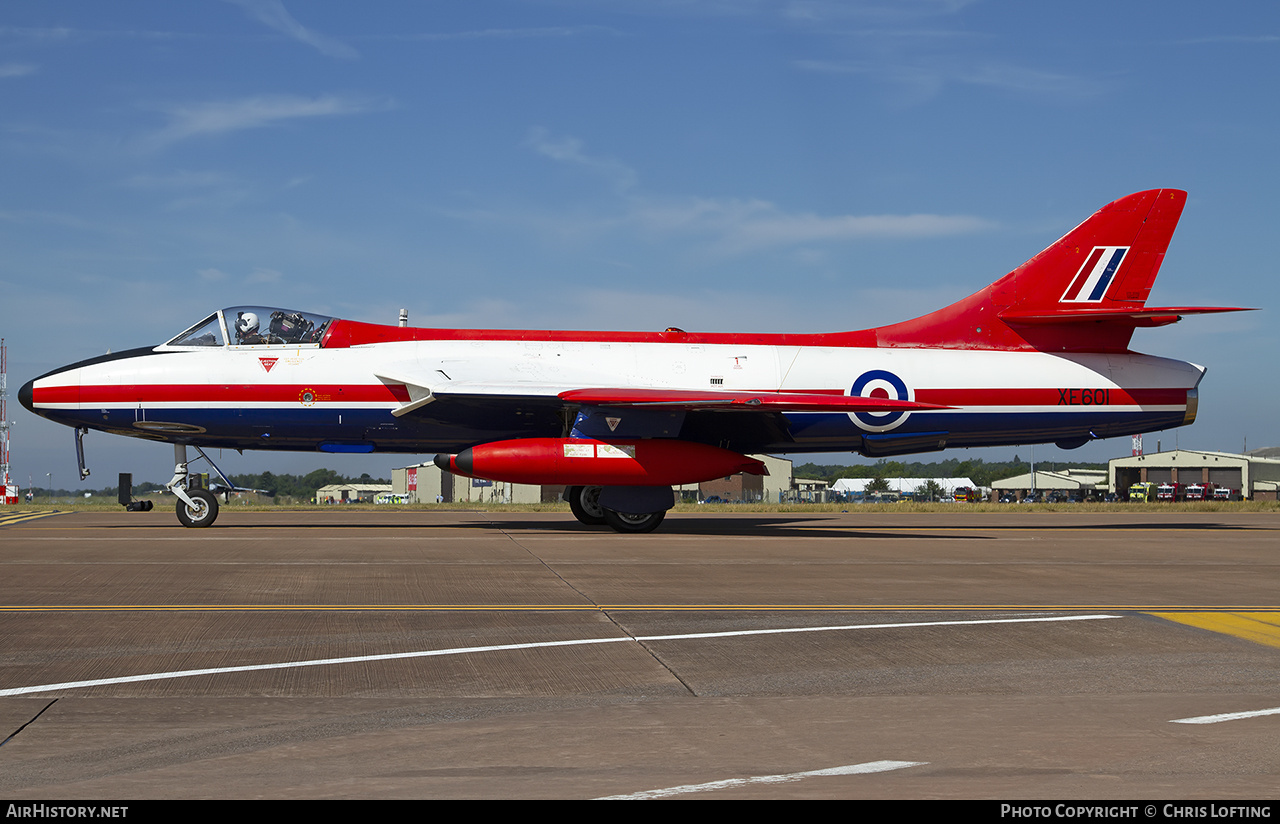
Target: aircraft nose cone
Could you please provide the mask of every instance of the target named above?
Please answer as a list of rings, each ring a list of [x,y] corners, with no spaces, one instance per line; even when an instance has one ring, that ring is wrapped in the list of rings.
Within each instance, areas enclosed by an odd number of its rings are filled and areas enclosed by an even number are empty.
[[[33,404],[33,388],[34,380],[30,380],[23,385],[18,391],[18,399],[22,406],[34,413],[35,411]]]

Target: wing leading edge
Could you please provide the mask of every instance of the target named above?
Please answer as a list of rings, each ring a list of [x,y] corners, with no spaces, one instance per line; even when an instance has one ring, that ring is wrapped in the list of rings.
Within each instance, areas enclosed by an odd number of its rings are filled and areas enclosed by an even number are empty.
[[[749,412],[756,411],[783,412],[876,412],[942,410],[955,407],[888,398],[853,396],[832,393],[769,391],[717,391],[658,388],[611,387],[565,389],[561,386],[531,383],[444,382],[428,388],[402,376],[377,375],[384,383],[405,385],[409,399],[392,413],[398,417],[435,401],[455,397],[558,398],[566,403],[585,406],[640,407],[693,410],[708,409]]]
[[[561,399],[571,403],[595,406],[626,407],[660,407],[686,409],[704,409],[711,408],[746,411],[828,411],[847,412],[870,411],[875,412],[936,410],[954,408],[948,406],[885,398],[797,392],[708,391],[647,388],[595,388],[571,390],[557,393]]]

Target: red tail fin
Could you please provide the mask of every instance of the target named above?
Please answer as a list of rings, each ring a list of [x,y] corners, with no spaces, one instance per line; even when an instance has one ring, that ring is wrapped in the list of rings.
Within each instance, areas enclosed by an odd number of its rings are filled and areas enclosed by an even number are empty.
[[[875,330],[881,346],[938,346],[947,348],[1109,352],[1127,350],[1134,327],[1172,324],[1184,314],[1236,310],[1225,308],[1187,307],[1146,308],[1146,301],[1186,201],[1186,193],[1172,188],[1138,192],[1108,204],[1052,245],[992,285],[944,309],[916,319]]]

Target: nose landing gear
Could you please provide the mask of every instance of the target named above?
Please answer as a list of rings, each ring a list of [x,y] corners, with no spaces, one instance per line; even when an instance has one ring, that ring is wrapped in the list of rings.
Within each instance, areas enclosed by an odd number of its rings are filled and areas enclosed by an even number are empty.
[[[210,491],[199,488],[186,490],[191,503],[179,500],[176,508],[177,516],[182,525],[189,528],[198,528],[210,526],[217,517],[219,506],[216,496]]]
[[[219,506],[217,497],[210,491],[201,487],[198,478],[189,472],[186,453],[186,444],[174,444],[175,470],[173,477],[165,487],[178,498],[176,509],[178,519],[185,528],[203,528],[212,525],[218,516]],[[206,460],[230,488],[235,487],[199,447],[194,447],[202,459]]]

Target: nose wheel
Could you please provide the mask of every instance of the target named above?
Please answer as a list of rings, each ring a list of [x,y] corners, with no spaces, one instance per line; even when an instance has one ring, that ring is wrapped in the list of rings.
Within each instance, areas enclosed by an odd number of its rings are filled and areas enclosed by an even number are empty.
[[[191,502],[179,500],[176,507],[177,517],[184,527],[193,528],[202,528],[211,525],[217,517],[219,507],[216,497],[210,491],[203,489],[189,489],[185,491]]]
[[[192,476],[188,468],[185,444],[174,444],[175,462],[175,474],[166,487],[178,499],[176,510],[178,519],[183,526],[189,528],[202,528],[210,526],[217,518],[219,507],[216,496],[210,491],[199,486],[190,486]],[[202,458],[212,463],[199,447],[195,447]],[[220,476],[225,479],[225,475],[214,466]]]

